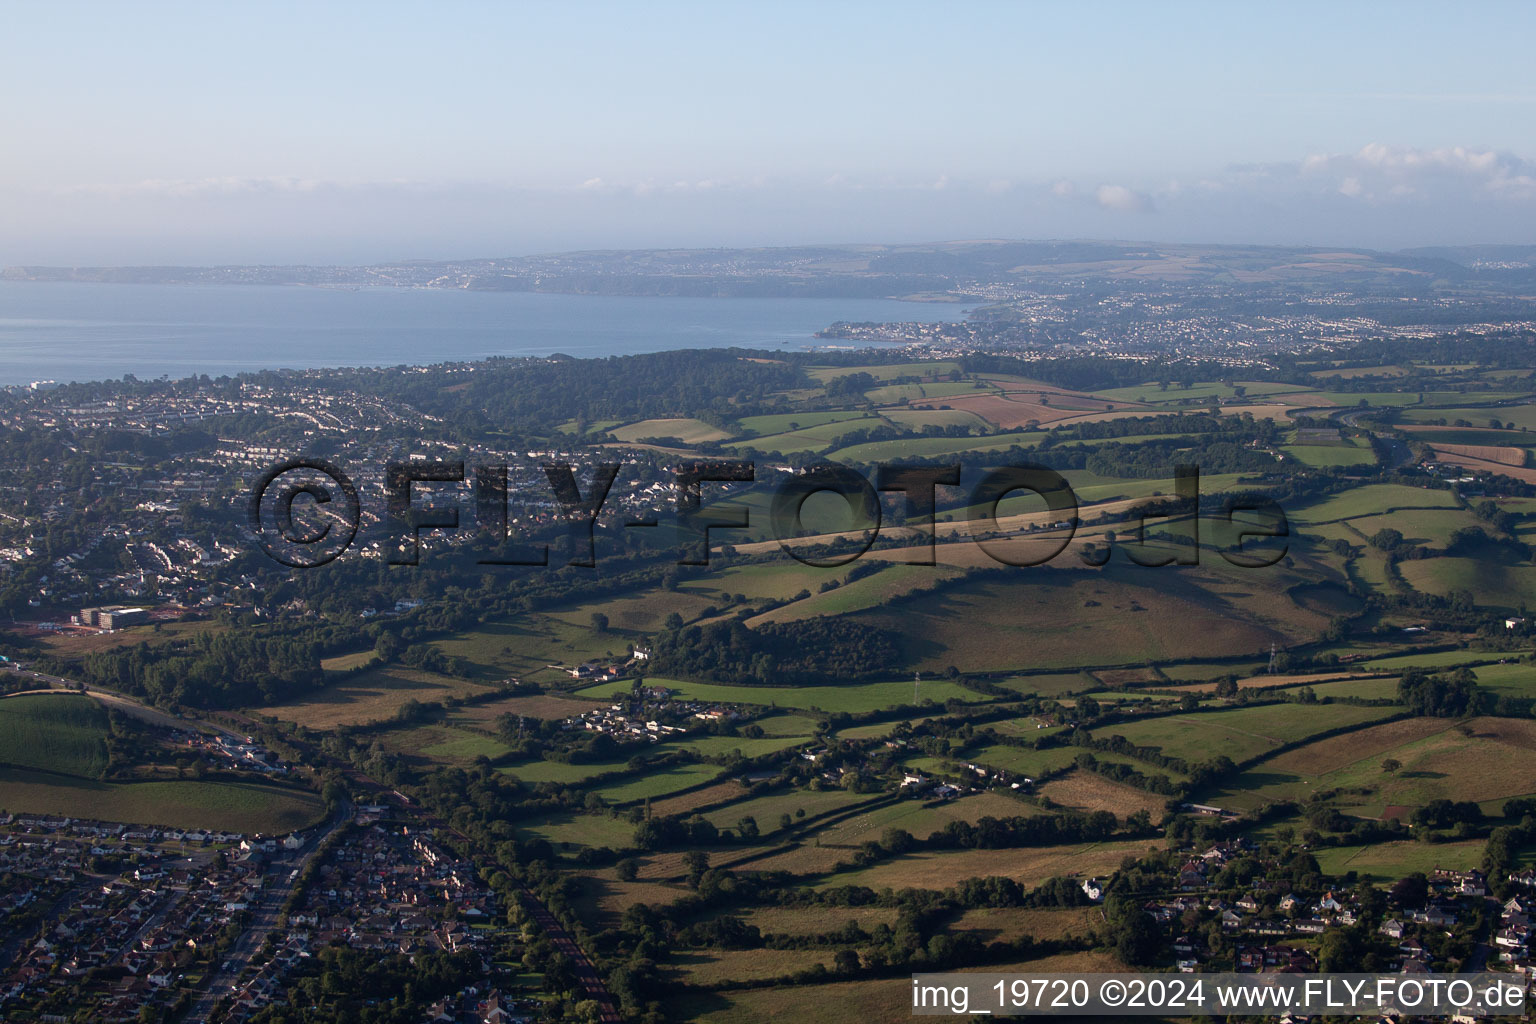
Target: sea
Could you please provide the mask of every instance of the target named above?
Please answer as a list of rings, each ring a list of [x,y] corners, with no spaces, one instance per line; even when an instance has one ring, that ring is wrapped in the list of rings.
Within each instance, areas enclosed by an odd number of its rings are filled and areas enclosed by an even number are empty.
[[[48,282],[0,282],[0,385],[116,379],[128,374],[141,378],[232,375],[264,369],[412,365],[476,360],[494,356],[543,356],[558,353],[584,358],[688,348],[735,347],[787,350],[851,347],[813,335],[836,321],[942,321],[963,319],[964,308],[951,304],[854,299],[619,297],[393,288],[336,289],[275,286],[107,284]]]

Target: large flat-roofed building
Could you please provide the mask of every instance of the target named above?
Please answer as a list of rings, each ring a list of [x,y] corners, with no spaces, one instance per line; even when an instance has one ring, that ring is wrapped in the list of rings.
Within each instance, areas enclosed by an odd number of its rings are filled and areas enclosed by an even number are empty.
[[[82,608],[78,619],[82,625],[108,629],[116,629],[148,622],[151,614],[148,609],[141,607],[113,606]]]
[[[149,621],[150,614],[148,609],[139,607],[113,609],[103,612],[98,616],[98,620],[103,628],[110,629],[116,629],[145,623]]]

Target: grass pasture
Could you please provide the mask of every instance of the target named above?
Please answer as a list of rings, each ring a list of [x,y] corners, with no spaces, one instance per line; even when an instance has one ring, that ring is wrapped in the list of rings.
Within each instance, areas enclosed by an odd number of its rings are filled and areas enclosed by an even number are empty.
[[[750,908],[737,915],[748,925],[756,926],[763,935],[811,936],[824,934],[851,921],[867,931],[882,923],[892,926],[897,922],[896,908],[867,906],[830,907],[763,906]]]
[[[342,726],[374,723],[393,717],[408,699],[424,703],[485,693],[490,689],[478,682],[392,665],[347,676],[301,700],[261,708],[262,713],[320,730]]]
[[[645,438],[675,438],[686,444],[697,444],[702,442],[723,440],[729,437],[728,433],[696,419],[689,418],[643,420],[620,427],[613,428],[609,431],[618,441],[635,442]]]
[[[1039,941],[1067,939],[1083,935],[1103,924],[1102,911],[1095,907],[1059,908],[979,908],[967,910],[945,930],[952,934],[969,934],[983,942],[1013,941],[1026,935]]]
[[[564,851],[576,847],[621,849],[631,846],[636,826],[621,817],[614,817],[604,813],[564,812],[547,817],[519,823],[519,839],[543,839],[549,842],[558,850]]]
[[[565,636],[582,639],[594,653],[600,647],[604,653],[611,651],[620,658],[627,652],[626,638],[614,632],[631,631],[641,634],[659,631],[668,615],[677,612],[688,622],[698,618],[715,602],[698,593],[688,591],[665,592],[620,596],[577,605],[569,609],[547,612],[544,617]],[[592,629],[591,618],[598,611],[610,619],[610,634],[599,634]]]
[[[904,800],[844,819],[818,832],[817,836],[823,846],[840,846],[853,848],[866,841],[879,839],[887,828],[901,829],[920,839],[925,839],[933,833],[940,831],[953,821],[975,822],[986,816],[998,818],[1031,816],[1042,812],[1037,807],[1001,794],[988,792],[968,795],[932,806],[925,806],[926,802],[914,799]]]
[[[812,949],[697,950],[687,949],[673,952],[663,970],[676,972],[689,984],[707,987],[733,982],[769,980],[796,973],[820,964],[831,967],[833,951]]]
[[[744,441],[732,442],[728,447],[737,448],[752,448],[764,451],[775,451],[785,454],[806,451],[821,451],[838,444],[841,438],[853,433],[891,425],[879,415],[870,413],[859,417],[834,421],[789,432],[752,438]]]
[[[919,431],[928,426],[948,427],[957,426],[983,432],[990,432],[993,424],[974,413],[959,409],[914,408],[910,409],[885,409],[881,411],[885,419],[908,430]]]
[[[931,361],[851,366],[816,367],[808,369],[807,374],[819,383],[825,384],[840,377],[862,373],[867,373],[878,382],[892,381],[901,377],[929,378],[960,372],[960,364],[953,361]]]
[[[1452,425],[1459,419],[1465,420],[1475,425],[1485,427],[1491,418],[1497,418],[1503,423],[1513,423],[1518,430],[1536,430],[1536,404],[1525,403],[1520,405],[1476,408],[1470,407],[1412,409],[1405,412],[1405,419],[1413,422],[1428,423],[1442,419]]]
[[[1388,883],[1416,872],[1430,874],[1438,868],[1463,871],[1479,867],[1484,847],[1482,840],[1434,844],[1411,841],[1401,841],[1359,846],[1330,847],[1316,850],[1315,856],[1323,872],[1332,875],[1342,875],[1350,871],[1358,872],[1363,878],[1379,883]]]
[[[725,772],[721,766],[707,763],[692,763],[669,766],[612,782],[592,789],[610,804],[624,804],[650,798],[659,798],[713,779]]]
[[[1398,509],[1457,509],[1452,491],[1413,487],[1397,484],[1370,484],[1351,489],[1306,507],[1286,510],[1288,518],[1303,524],[1318,524],[1386,513]]]
[[[107,713],[100,703],[90,697],[60,694],[35,694],[0,699],[0,763],[33,770],[92,778],[100,776],[108,766],[105,738],[109,726]]]
[[[34,813],[182,828],[196,828],[247,833],[280,834],[309,826],[323,817],[324,805],[316,796],[302,791],[257,783],[187,780],[113,783],[21,769],[0,768],[0,806],[11,812]]]
[[[809,411],[769,414],[741,418],[736,425],[743,433],[756,437],[779,434],[865,416],[864,410],[831,410],[827,411]]]
[[[557,695],[536,694],[508,697],[449,709],[446,718],[447,724],[483,729],[495,727],[496,720],[503,714],[548,720],[562,719],[591,709],[591,702]]]
[[[556,666],[567,666],[626,652],[629,641],[615,630],[600,635],[591,627],[590,612],[598,606],[568,610],[555,615],[534,613],[506,623],[484,623],[472,629],[431,642],[446,655],[461,657],[477,666],[483,680],[492,680],[514,675],[526,681],[547,684],[571,681],[569,675]],[[667,605],[671,598],[696,601],[695,595],[657,594],[652,608]],[[625,628],[625,623],[609,612],[614,627]],[[675,609],[669,606],[662,616]],[[703,602],[692,606],[702,608]]]
[[[682,748],[687,748],[706,758],[724,757],[738,751],[742,757],[750,759],[809,743],[812,737],[808,733],[796,736],[780,735],[755,738],[740,736],[706,735],[670,740],[657,749],[664,751]]]
[[[378,655],[371,649],[321,659],[321,666],[324,671],[330,673],[351,671],[373,663],[378,659]]]
[[[1502,664],[1482,665],[1473,669],[1479,686],[1504,696],[1527,698],[1536,697],[1536,665],[1523,664],[1511,662]]]
[[[1442,557],[1405,561],[1398,564],[1403,577],[1414,589],[1423,593],[1444,596],[1457,589],[1471,592],[1479,606],[1516,612],[1523,605],[1536,606],[1536,576],[1530,565],[1507,565],[1485,559],[1461,557]]]
[[[839,789],[815,790],[797,788],[770,793],[717,808],[705,813],[706,819],[720,828],[735,828],[742,817],[752,817],[757,823],[762,835],[768,836],[780,828],[779,822],[782,815],[789,814],[795,823],[830,812],[848,810],[868,801],[871,797]],[[659,804],[652,804],[654,814]]]
[[[1336,466],[1352,467],[1374,465],[1376,461],[1375,453],[1367,446],[1357,446],[1352,444],[1336,445],[1314,445],[1296,444],[1282,446],[1281,450],[1289,456],[1310,467],[1321,468]]]
[[[1006,451],[1014,447],[1032,448],[1044,434],[1040,430],[978,437],[951,438],[947,437],[915,437],[869,442],[840,448],[828,454],[828,458],[847,464],[890,461],[908,457],[932,458]]]
[[[1100,736],[1121,735],[1135,745],[1159,748],[1165,755],[1183,758],[1194,764],[1223,754],[1238,763],[1259,756],[1269,750],[1322,731],[1374,721],[1394,714],[1400,709],[1333,705],[1274,704],[1255,707],[1168,716],[1108,726],[1096,731]]]
[[[1225,791],[1210,799],[1225,807],[1252,808],[1275,799],[1302,799],[1321,790],[1342,790],[1333,801],[1342,811],[1364,817],[1380,817],[1390,808],[1414,809],[1434,799],[1471,800],[1483,804],[1485,812],[1497,814],[1504,799],[1536,792],[1528,767],[1536,742],[1536,721],[1479,717],[1463,724],[1441,719],[1394,722],[1312,744],[1260,764],[1239,776]],[[1402,765],[1391,773],[1381,766],[1389,757]]]
[[[652,814],[656,816],[687,815],[703,807],[735,800],[745,796],[748,791],[739,781],[732,779],[674,796],[652,801],[651,806]]]
[[[962,672],[991,672],[1023,666],[1045,670],[1093,664],[1112,665],[1171,659],[1176,656],[1214,657],[1263,650],[1284,635],[1247,618],[1242,607],[1212,603],[1208,594],[1181,582],[1178,572],[1147,573],[1144,584],[1125,576],[1070,577],[1036,569],[1028,570],[1031,586],[972,581],[944,588],[936,599],[856,613],[852,620],[906,636],[909,662],[923,672],[942,672],[952,664]]]
[[[911,680],[807,686],[735,686],[727,684],[689,682],[650,676],[646,685],[668,687],[684,698],[718,703],[738,703],[824,711],[858,713],[912,704],[914,686]],[[989,699],[948,679],[924,680],[919,687],[919,700],[941,704],[952,697],[968,702],[981,702]],[[599,684],[577,691],[577,695],[605,699],[612,694],[615,684]]]
[[[745,625],[753,628],[762,623],[792,621],[819,615],[834,615],[879,607],[896,598],[935,589],[947,581],[962,575],[960,571],[947,566],[904,565],[888,563],[878,572],[778,608],[748,620]]]
[[[1396,529],[1402,533],[1406,542],[1441,548],[1448,546],[1452,534],[1458,529],[1476,526],[1478,522],[1471,513],[1458,509],[1416,509],[1398,511],[1386,514],[1353,518],[1348,523],[1367,538],[1384,528]]]
[[[1040,794],[1058,804],[1080,811],[1109,811],[1122,820],[1139,811],[1146,811],[1154,822],[1160,821],[1164,814],[1167,797],[1151,793],[1107,779],[1092,772],[1073,770],[1064,776],[1045,783],[1039,790]],[[1157,770],[1149,766],[1146,770]]]
[[[1035,886],[1051,877],[1061,875],[1103,875],[1118,869],[1125,856],[1142,856],[1156,845],[1150,841],[1131,841],[1082,844],[1054,847],[952,851],[922,851],[895,858],[867,868],[833,874],[822,879],[817,886],[862,885],[878,890],[910,888],[945,890],[968,878],[995,876],[1011,878],[1027,886]]]
[[[866,391],[864,395],[865,399],[876,404],[891,404],[903,401],[915,401],[925,399],[941,399],[970,394],[979,394],[998,390],[986,383],[974,381],[940,381],[923,384],[899,384],[887,385]]]

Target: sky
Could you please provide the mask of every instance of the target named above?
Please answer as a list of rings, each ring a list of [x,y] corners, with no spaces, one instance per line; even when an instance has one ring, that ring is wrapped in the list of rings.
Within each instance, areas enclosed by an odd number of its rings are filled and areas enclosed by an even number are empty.
[[[1417,245],[1536,242],[1536,5],[1416,3],[747,3],[105,4],[5,0],[0,24],[0,264],[339,263],[513,255],[576,249],[741,246],[1009,237],[1339,245],[1392,249]]]

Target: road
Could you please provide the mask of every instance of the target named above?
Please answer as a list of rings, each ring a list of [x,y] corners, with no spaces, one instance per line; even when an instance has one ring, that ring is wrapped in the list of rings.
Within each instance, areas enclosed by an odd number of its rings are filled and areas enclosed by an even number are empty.
[[[322,843],[353,818],[352,804],[346,804],[324,832],[311,835],[303,848],[270,863],[265,874],[260,897],[248,908],[249,922],[206,988],[182,1019],[188,1024],[207,1024],[216,1005],[228,995],[277,924],[279,913],[294,887],[286,881],[295,869],[302,874]]]
[[[1371,435],[1385,444],[1388,452],[1389,469],[1397,469],[1414,462],[1414,456],[1410,447],[1394,435],[1372,430]],[[1337,415],[1341,424],[1357,429],[1362,429],[1355,420],[1367,410],[1357,409]]]
[[[592,961],[563,926],[531,890],[523,885],[522,890],[530,912],[535,921],[550,939],[552,945],[572,962],[573,970],[587,997],[597,1002],[600,1009],[600,1020],[608,1024],[618,1024],[623,1020],[615,1007],[612,996]]]

